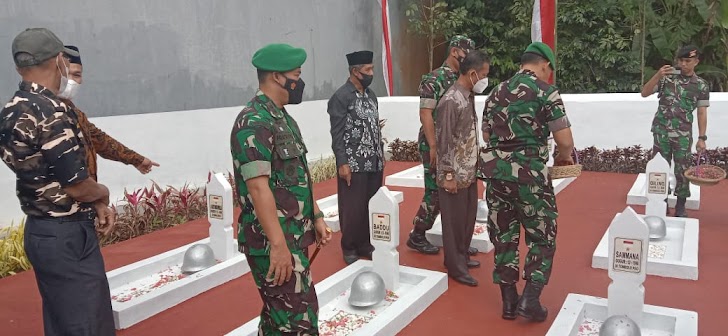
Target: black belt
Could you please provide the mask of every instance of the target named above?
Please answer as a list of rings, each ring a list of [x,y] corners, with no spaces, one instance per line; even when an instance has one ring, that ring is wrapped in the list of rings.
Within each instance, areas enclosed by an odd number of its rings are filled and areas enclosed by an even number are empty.
[[[96,213],[94,210],[90,211],[79,212],[66,216],[59,217],[41,216],[28,216],[38,220],[52,221],[65,222],[94,220],[97,218]]]

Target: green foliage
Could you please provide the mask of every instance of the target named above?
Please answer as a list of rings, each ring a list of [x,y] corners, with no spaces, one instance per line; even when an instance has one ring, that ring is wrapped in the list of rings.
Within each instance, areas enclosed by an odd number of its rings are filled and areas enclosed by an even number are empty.
[[[712,91],[724,91],[727,87],[728,51],[728,0],[608,0],[588,2],[577,0],[559,0],[557,11],[557,83],[563,93],[630,92],[640,91],[641,87],[661,66],[672,63],[675,51],[685,44],[697,44],[703,52],[701,63],[696,69],[697,73],[710,82]],[[512,76],[519,68],[520,57],[524,49],[532,41],[530,35],[533,0],[447,0],[447,7],[452,11],[463,10],[467,12],[460,30],[455,32],[465,34],[472,38],[490,54],[492,60],[490,78],[493,86]],[[408,14],[411,25],[418,23],[418,18]],[[427,0],[414,1],[420,3]]]
[[[427,39],[429,55],[429,68],[433,70],[433,55],[434,49],[438,46],[437,41],[445,40],[450,37],[457,34],[463,24],[468,13],[464,8],[456,8],[450,9],[445,1],[425,0],[408,0],[406,12],[405,13],[408,19],[410,32],[423,36]]]

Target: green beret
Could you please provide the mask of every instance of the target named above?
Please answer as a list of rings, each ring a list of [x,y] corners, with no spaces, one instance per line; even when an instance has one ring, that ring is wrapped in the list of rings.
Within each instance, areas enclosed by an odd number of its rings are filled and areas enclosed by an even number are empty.
[[[257,69],[267,71],[285,72],[293,70],[300,67],[308,57],[304,49],[300,48],[295,48],[287,44],[269,44],[257,51],[253,56],[252,63]]]
[[[540,42],[533,42],[526,48],[525,53],[534,53],[538,55],[543,57],[550,62],[550,68],[555,69],[556,62],[555,61],[555,57],[551,48],[547,44]]]

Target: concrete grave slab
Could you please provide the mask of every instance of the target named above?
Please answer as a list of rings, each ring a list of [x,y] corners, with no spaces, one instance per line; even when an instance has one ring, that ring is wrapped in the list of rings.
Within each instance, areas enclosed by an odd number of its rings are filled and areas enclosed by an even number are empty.
[[[647,274],[673,278],[698,280],[698,266],[699,220],[688,218],[665,217],[667,228],[667,235],[664,239],[656,241],[650,241],[649,252],[647,263]],[[592,263],[593,268],[607,269],[608,263],[608,230],[601,239],[593,254]],[[643,219],[646,215],[640,215]]]
[[[601,324],[609,317],[608,310],[608,299],[578,294],[569,293],[562,307],[547,333],[546,336],[598,336]],[[650,305],[644,305],[643,309],[641,331],[642,336],[698,336],[698,313],[691,311],[670,308]]]
[[[627,205],[644,205],[647,203],[647,199],[645,195],[646,191],[646,182],[647,178],[645,173],[641,173],[636,177],[635,181],[629,191],[627,197]],[[691,196],[686,199],[686,209],[694,210],[698,210],[700,206],[700,186],[690,183],[690,188]],[[677,199],[677,197],[673,195],[668,195],[668,206],[674,209]]]
[[[424,169],[422,165],[416,166],[388,176],[385,179],[385,185],[391,186],[418,188],[424,188]],[[556,179],[552,181],[555,193],[557,194],[565,189],[569,185],[577,178],[573,177],[572,178]]]
[[[473,237],[470,246],[477,249],[480,253],[488,253],[494,249],[494,247],[489,237],[486,223],[476,222]],[[426,232],[426,237],[431,244],[439,247],[443,247],[442,228],[442,224],[441,217],[438,215],[432,228]]]
[[[338,210],[338,196],[339,195],[335,194],[330,196],[317,200],[318,205],[320,209],[324,214],[324,220],[327,224],[334,232],[340,232],[340,224]],[[402,202],[404,197],[402,192],[396,191],[392,191],[396,198]]]
[[[319,316],[319,329],[322,335],[360,335],[364,336],[387,335],[395,335],[411,322],[447,290],[448,282],[446,273],[401,266],[399,270],[399,286],[397,290],[389,292],[387,300],[375,306],[362,309],[351,307],[348,303],[349,290],[354,279],[359,273],[373,270],[373,261],[359,260],[315,285],[320,305]],[[256,336],[258,331],[259,316],[227,334],[229,336]],[[334,334],[335,327],[343,318],[360,323],[360,325],[341,326]]]
[[[112,307],[116,329],[124,329],[204,292],[241,276],[250,271],[245,255],[237,251],[237,239],[233,237],[232,230],[233,215],[232,188],[223,174],[219,173],[212,176],[211,181],[207,184],[209,232],[209,237],[117,269],[107,272],[111,296]],[[190,275],[183,274],[181,269],[185,252],[194,244],[208,244],[214,253],[217,264]]]

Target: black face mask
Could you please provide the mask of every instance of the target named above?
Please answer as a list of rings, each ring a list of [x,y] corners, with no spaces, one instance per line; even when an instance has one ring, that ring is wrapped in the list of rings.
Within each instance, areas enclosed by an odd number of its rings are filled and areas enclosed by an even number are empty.
[[[365,89],[370,86],[373,80],[373,75],[371,75],[360,73],[362,77],[361,78],[357,78],[362,86]]]
[[[284,76],[286,78],[286,82],[282,87],[287,90],[289,95],[288,104],[301,104],[303,97],[303,93],[305,85],[304,81],[302,79],[294,80]]]

